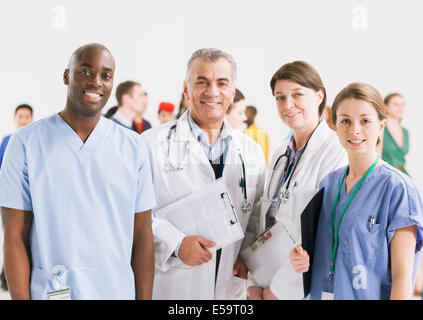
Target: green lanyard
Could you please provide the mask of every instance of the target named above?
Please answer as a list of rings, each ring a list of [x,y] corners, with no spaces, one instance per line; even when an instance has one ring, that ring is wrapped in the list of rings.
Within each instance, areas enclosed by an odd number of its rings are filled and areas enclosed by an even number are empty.
[[[341,180],[338,191],[332,211],[331,219],[332,241],[331,263],[330,270],[330,279],[333,275],[334,271],[334,265],[336,254],[338,244],[339,232],[340,226],[344,215],[351,202],[355,196],[361,186],[367,177],[371,172],[377,164],[379,160],[379,155],[376,160],[361,179],[351,195],[342,212],[340,216],[336,232],[336,235],[334,232],[334,221],[336,209],[338,202],[343,183],[349,169],[349,165],[347,168]]]

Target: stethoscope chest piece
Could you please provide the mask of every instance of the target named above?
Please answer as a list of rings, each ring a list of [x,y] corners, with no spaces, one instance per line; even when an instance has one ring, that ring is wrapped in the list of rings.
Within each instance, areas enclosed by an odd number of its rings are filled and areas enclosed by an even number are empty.
[[[248,213],[251,209],[251,204],[249,203],[245,200],[241,203],[241,207],[242,211],[244,214]]]
[[[285,203],[289,200],[290,196],[290,194],[289,190],[286,190],[280,194],[280,200],[284,203]]]

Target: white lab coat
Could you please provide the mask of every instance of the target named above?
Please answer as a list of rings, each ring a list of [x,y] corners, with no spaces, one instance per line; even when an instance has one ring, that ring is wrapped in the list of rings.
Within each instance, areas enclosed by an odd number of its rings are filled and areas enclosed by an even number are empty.
[[[282,265],[273,276],[270,285],[271,291],[280,299],[300,299],[304,297],[302,275],[295,272],[289,261],[289,253],[296,244],[301,244],[301,229],[300,216],[308,203],[318,190],[320,181],[328,174],[338,168],[344,166],[348,163],[347,154],[340,144],[335,132],[328,127],[325,121],[321,121],[311,137],[305,150],[294,172],[289,186],[290,198],[286,203],[280,205],[276,218],[279,223],[272,229],[272,233],[279,232],[284,234],[279,235],[280,243],[274,244],[276,254],[281,255]],[[274,168],[276,162],[280,155],[284,154],[287,148],[287,142],[274,151],[269,167],[264,189],[261,207],[260,230],[263,231],[265,227],[265,216],[271,204],[270,198],[275,194],[277,186],[284,168],[281,164]],[[248,286],[255,285],[254,279],[250,277]],[[271,184],[270,179],[273,169],[275,170]],[[272,257],[262,257],[270,262]],[[285,190],[286,181],[281,190]],[[287,229],[290,235],[286,233]],[[291,236],[295,242],[294,245]]]
[[[233,266],[242,244],[247,247],[254,239],[259,227],[260,201],[264,184],[266,168],[265,160],[259,145],[250,138],[240,132],[230,129],[232,137],[228,150],[222,176],[225,182],[244,232],[245,238],[222,249],[217,280],[215,286],[215,274],[216,254],[215,250],[211,249],[213,258],[207,263],[197,266],[187,266],[178,258],[171,256],[177,245],[185,235],[165,220],[155,218],[153,209],[153,224],[154,244],[156,265],[153,292],[153,299],[246,299],[246,281],[233,276]],[[204,151],[190,129],[186,112],[180,119],[149,130],[142,134],[149,151],[158,208],[194,191],[204,184],[215,180],[215,174]],[[252,207],[251,212],[244,214],[241,209],[241,203],[244,198],[240,185],[240,180],[243,174],[239,153],[240,151],[245,165],[247,188],[247,198]],[[170,160],[177,168],[181,162],[184,169],[170,172],[165,170],[165,163]],[[170,140],[170,154],[168,158],[168,138],[171,126],[177,122],[176,130],[172,134]]]

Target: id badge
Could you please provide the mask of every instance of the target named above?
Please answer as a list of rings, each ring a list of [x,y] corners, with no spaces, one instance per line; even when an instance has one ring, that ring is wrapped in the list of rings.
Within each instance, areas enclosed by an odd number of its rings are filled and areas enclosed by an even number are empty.
[[[321,300],[334,300],[334,293],[322,291]]]
[[[324,284],[323,289],[321,296],[321,300],[334,300],[334,278],[332,277],[324,280]]]
[[[56,290],[52,291],[47,293],[48,299],[49,300],[72,300],[70,288],[64,288],[66,289]]]

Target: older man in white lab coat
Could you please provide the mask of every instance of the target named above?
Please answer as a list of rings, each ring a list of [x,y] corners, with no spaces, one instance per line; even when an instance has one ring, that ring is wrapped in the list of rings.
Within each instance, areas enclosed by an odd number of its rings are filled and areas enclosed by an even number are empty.
[[[259,222],[259,205],[264,184],[266,167],[265,160],[259,146],[249,137],[232,129],[224,119],[225,112],[233,101],[235,92],[236,66],[231,56],[224,52],[216,49],[202,49],[195,51],[188,63],[186,79],[184,83],[184,93],[189,103],[189,109],[181,118],[148,131],[142,135],[148,148],[151,162],[158,207],[162,206],[193,192],[201,186],[222,176],[226,184],[245,235],[243,239],[217,250],[213,242],[198,235],[187,235],[165,220],[154,218],[153,229],[155,243],[156,269],[153,292],[153,299],[246,299],[247,270],[243,261],[238,255],[241,248],[249,245],[255,238]]]

